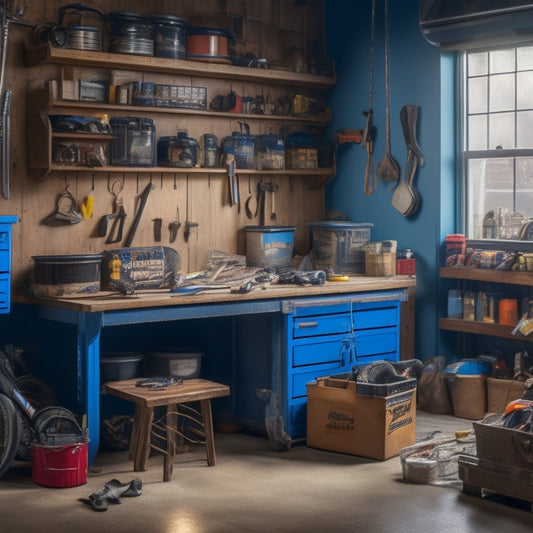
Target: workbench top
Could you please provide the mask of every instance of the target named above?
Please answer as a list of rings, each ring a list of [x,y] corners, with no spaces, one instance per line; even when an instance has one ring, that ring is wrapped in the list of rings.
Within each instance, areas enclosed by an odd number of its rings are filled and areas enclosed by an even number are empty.
[[[156,290],[140,290],[130,296],[124,296],[109,292],[101,292],[85,296],[81,295],[57,298],[37,298],[20,295],[14,295],[12,300],[18,303],[26,303],[49,306],[81,312],[91,313],[118,310],[137,309],[154,307],[183,306],[198,304],[210,304],[286,298],[338,295],[361,292],[380,290],[401,289],[416,286],[416,277],[410,276],[373,277],[361,275],[350,277],[348,281],[326,282],[322,285],[272,284],[265,289],[257,288],[246,294],[232,293],[230,289],[219,289],[192,294],[171,294],[168,289]]]

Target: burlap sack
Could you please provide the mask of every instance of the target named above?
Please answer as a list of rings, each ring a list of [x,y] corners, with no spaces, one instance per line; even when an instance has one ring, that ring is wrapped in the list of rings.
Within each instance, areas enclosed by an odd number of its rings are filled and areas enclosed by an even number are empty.
[[[424,370],[418,381],[417,390],[417,408],[421,410],[437,414],[453,414],[453,409],[448,390],[446,379],[437,368],[432,370]]]

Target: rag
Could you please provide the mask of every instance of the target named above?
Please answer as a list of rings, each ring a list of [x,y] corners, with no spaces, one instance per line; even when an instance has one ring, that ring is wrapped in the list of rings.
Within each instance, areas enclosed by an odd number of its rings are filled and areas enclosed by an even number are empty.
[[[109,504],[121,504],[119,497],[131,497],[140,496],[142,493],[142,480],[139,478],[134,478],[128,483],[121,483],[118,479],[113,479],[107,482],[101,491],[91,494],[87,503],[89,503],[95,511],[103,512],[107,510]]]

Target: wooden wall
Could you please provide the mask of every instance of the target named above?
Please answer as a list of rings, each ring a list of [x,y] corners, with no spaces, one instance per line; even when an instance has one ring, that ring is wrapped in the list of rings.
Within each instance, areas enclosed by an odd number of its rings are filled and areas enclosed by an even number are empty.
[[[105,238],[97,237],[96,230],[101,217],[112,211],[112,198],[107,185],[117,179],[124,180],[123,198],[127,214],[125,230],[129,229],[134,217],[136,201],[149,180],[156,186],[150,196],[134,241],[133,246],[171,245],[181,254],[184,272],[201,269],[209,248],[244,254],[244,225],[258,225],[258,219],[247,219],[244,210],[244,202],[260,180],[272,180],[270,176],[240,176],[241,210],[228,204],[227,178],[222,174],[117,174],[92,173],[84,171],[69,173],[52,173],[45,181],[35,182],[27,176],[28,144],[47,142],[27,131],[27,109],[28,87],[61,77],[61,67],[54,65],[25,67],[25,48],[32,39],[32,28],[12,23],[9,42],[5,88],[13,90],[12,125],[12,181],[10,199],[0,198],[0,215],[18,215],[20,222],[13,227],[13,263],[14,293],[24,291],[33,267],[32,255],[91,253],[122,246],[121,244],[105,245]],[[290,0],[196,0],[154,1],[124,0],[111,2],[86,0],[83,4],[106,12],[124,9],[141,12],[169,13],[185,18],[195,25],[223,25],[235,32],[239,53],[248,50],[273,62],[283,62],[285,52],[292,46],[296,46],[309,56],[318,55],[323,47],[323,0],[310,0],[306,6],[297,6]],[[305,176],[276,176],[273,181],[279,182],[279,192],[276,196],[276,224],[298,225],[299,229],[295,236],[295,246],[299,252],[306,253],[308,248],[307,222],[323,219],[324,210],[324,188],[312,189],[305,186]],[[56,199],[66,186],[80,204],[88,194],[95,194],[94,217],[72,226],[52,227],[42,224],[42,220],[56,209]],[[159,125],[157,136],[184,130],[197,139],[201,133],[213,132],[220,138],[238,129],[237,121],[200,118],[176,118]],[[35,24],[57,20],[57,9],[65,3],[58,0],[47,1],[27,0],[24,19]],[[182,227],[174,244],[169,244],[168,223],[175,220],[177,209],[183,226],[188,219],[200,224],[185,244]],[[186,84],[201,84],[208,87],[208,101],[216,94],[242,89],[236,84],[220,80],[181,79]],[[277,132],[281,124],[256,121],[251,123],[252,133]],[[162,242],[154,243],[152,220],[155,216],[163,219]],[[272,89],[257,85],[254,89],[260,94]],[[270,212],[267,204],[267,220]]]

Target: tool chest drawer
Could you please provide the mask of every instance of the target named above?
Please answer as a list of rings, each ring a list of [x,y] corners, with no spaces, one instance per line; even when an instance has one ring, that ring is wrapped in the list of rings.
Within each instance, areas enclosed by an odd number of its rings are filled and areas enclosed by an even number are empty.
[[[4,313],[8,311],[10,306],[9,297],[10,299],[10,290],[9,284],[10,282],[8,276],[0,276],[0,313]]]
[[[294,318],[293,329],[293,339],[343,333],[350,331],[351,327],[351,318],[349,313],[339,313],[337,314],[320,314],[304,316],[299,316]]]
[[[337,365],[331,365],[327,366],[323,366],[319,368],[313,367],[306,371],[296,372],[292,373],[290,387],[289,398],[296,398],[305,397],[307,393],[306,388],[306,384],[320,377],[327,375],[335,374],[340,367]]]
[[[356,332],[354,336],[355,351],[357,364],[361,364],[359,359],[371,355],[377,355],[394,352],[398,352],[399,335],[399,331],[397,327],[387,327],[389,328],[372,329]]]
[[[8,250],[4,250],[0,248],[0,273],[9,273],[10,269],[10,251]]]
[[[308,365],[314,365],[328,363],[344,364],[345,360],[350,358],[342,342],[342,336],[337,340],[325,340],[321,339],[304,343],[294,345],[292,352],[292,367],[295,368]]]
[[[398,316],[398,304],[370,309],[365,309],[355,310],[353,313],[353,326],[354,330],[382,328],[389,326],[397,326]]]

